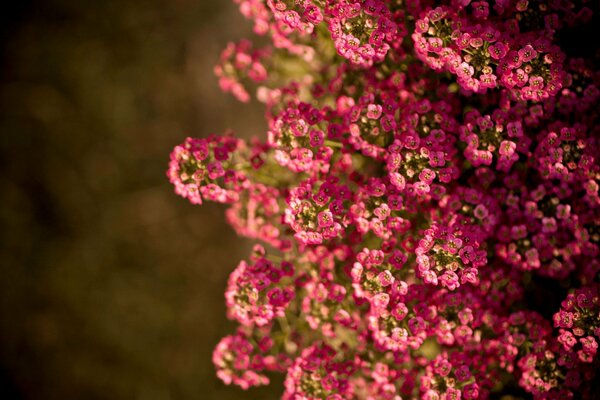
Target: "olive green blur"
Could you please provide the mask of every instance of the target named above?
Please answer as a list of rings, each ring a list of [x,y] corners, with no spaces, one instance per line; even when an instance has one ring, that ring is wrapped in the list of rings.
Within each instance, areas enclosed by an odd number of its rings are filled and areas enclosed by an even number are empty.
[[[244,19],[230,0],[50,0],[17,2],[13,9],[2,10],[0,125],[0,399],[222,399],[277,399],[282,391],[281,379],[268,389],[245,391],[222,384],[215,376],[211,358],[213,348],[222,336],[233,332],[236,326],[225,318],[224,291],[228,274],[247,253],[251,242],[238,238],[225,222],[224,207],[211,204],[198,207],[175,195],[165,175],[170,150],[187,136],[204,136],[231,128],[242,136],[264,135],[263,108],[258,104],[243,105],[220,91],[212,70],[226,42],[250,36],[252,24]]]

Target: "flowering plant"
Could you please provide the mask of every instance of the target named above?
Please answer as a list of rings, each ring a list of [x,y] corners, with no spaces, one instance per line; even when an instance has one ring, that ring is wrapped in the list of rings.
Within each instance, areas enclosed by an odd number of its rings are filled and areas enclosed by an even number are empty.
[[[220,379],[244,388],[268,383],[271,373],[286,373],[283,399],[472,399],[509,394],[548,398],[590,398],[598,394],[600,324],[599,200],[599,73],[592,56],[570,55],[563,38],[578,27],[596,23],[594,5],[588,2],[507,0],[235,0],[244,16],[253,21],[255,33],[270,38],[269,44],[259,49],[247,40],[227,46],[215,71],[222,89],[247,102],[252,91],[266,105],[267,137],[246,142],[231,135],[187,139],[172,152],[168,175],[177,193],[197,205],[207,200],[229,204],[227,219],[239,234],[260,241],[231,274],[225,295],[229,318],[237,321],[240,329],[217,344],[213,358]]]

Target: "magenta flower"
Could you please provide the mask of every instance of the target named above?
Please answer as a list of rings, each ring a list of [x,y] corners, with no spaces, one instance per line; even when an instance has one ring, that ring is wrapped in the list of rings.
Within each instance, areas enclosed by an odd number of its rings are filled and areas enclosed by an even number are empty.
[[[254,96],[265,105],[266,135],[248,142],[230,136],[187,139],[173,150],[167,174],[177,193],[195,204],[211,201],[227,204],[227,220],[240,235],[269,244],[268,252],[260,245],[231,272],[225,295],[228,316],[241,327],[219,343],[212,358],[221,381],[245,388],[268,383],[267,373],[285,373],[284,399],[486,399],[519,386],[535,398],[592,398],[600,337],[599,256],[600,174],[598,130],[600,78],[591,54],[577,56],[566,44],[576,28],[597,22],[591,7],[571,2],[485,1],[454,0],[432,9],[431,2],[374,0],[235,0],[244,16],[253,21],[255,34],[266,36],[260,49],[247,40],[227,46],[215,71],[222,89],[247,102]]]

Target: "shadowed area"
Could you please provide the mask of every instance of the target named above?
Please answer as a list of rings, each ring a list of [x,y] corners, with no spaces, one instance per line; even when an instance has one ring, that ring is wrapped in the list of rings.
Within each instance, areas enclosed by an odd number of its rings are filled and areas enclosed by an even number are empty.
[[[264,133],[263,109],[257,104],[243,105],[219,91],[212,69],[225,43],[250,35],[251,26],[229,1],[175,0],[171,1],[111,0],[95,1],[53,0],[16,2],[15,6],[1,6],[0,167],[0,257],[2,264],[0,282],[0,397],[8,399],[236,399],[277,398],[282,391],[280,381],[272,388],[247,391],[224,386],[215,376],[210,354],[220,338],[236,329],[226,320],[223,294],[228,274],[247,253],[250,243],[237,237],[224,221],[224,207],[208,204],[199,208],[174,195],[165,175],[170,150],[187,136],[202,136],[231,128],[244,137]]]

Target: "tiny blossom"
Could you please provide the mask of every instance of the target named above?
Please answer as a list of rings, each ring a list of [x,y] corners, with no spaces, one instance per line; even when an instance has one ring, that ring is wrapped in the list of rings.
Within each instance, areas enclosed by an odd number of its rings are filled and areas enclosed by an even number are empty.
[[[212,356],[219,379],[244,389],[269,383],[270,373],[285,374],[283,399],[486,399],[521,394],[537,399],[594,398],[598,374],[600,330],[600,227],[600,129],[600,75],[590,47],[567,45],[574,38],[589,38],[598,10],[587,2],[558,1],[450,0],[446,2],[370,0],[234,0],[244,17],[252,21],[254,33],[265,37],[260,48],[245,40],[227,45],[215,70],[221,89],[245,103],[255,97],[265,106],[266,134],[246,142],[232,134],[185,139],[171,154],[167,175],[177,194],[198,205],[208,201],[226,204],[226,219],[239,235],[259,241],[248,258],[231,271],[225,294],[227,316],[239,325],[236,333],[221,339]]]
[[[176,147],[171,154],[171,160],[167,174],[171,182],[175,187],[175,192],[183,197],[187,198],[194,204],[202,204],[203,198],[220,203],[233,203],[239,199],[239,191],[243,189],[245,182],[245,176],[233,168],[234,161],[231,159],[236,153],[244,150],[242,142],[232,137],[218,137],[212,136],[207,139],[199,139],[187,138],[183,144]]]
[[[247,102],[251,99],[242,81],[244,79],[249,79],[255,82],[264,82],[267,78],[267,70],[263,64],[263,59],[268,58],[268,51],[264,49],[252,50],[252,43],[248,40],[242,40],[239,44],[230,43],[221,55],[221,63],[215,67],[215,74],[219,79],[219,85],[223,91],[232,93],[237,99],[243,102]]]
[[[231,274],[225,295],[229,313],[231,317],[236,319],[243,325],[255,325],[262,326],[267,324],[276,317],[283,317],[285,308],[294,296],[290,288],[282,289],[276,285],[281,283],[282,278],[289,274],[283,267],[277,267],[265,258],[259,258],[252,265],[242,262]]]
[[[255,347],[253,340],[241,331],[236,334],[223,338],[216,347],[213,354],[213,361],[217,369],[217,373],[218,377],[228,384],[233,383],[245,389],[254,386],[269,384],[269,378],[262,372],[282,370],[288,361],[282,358],[276,363],[273,362],[272,357],[263,354],[263,350],[268,351],[272,345],[269,340],[263,340],[259,346]]]
[[[598,345],[598,340],[600,340],[600,292],[597,285],[594,285],[579,289],[569,295],[567,300],[563,301],[561,310],[554,314],[553,318],[555,327],[560,328],[560,334],[557,340],[563,346],[562,351],[567,352],[576,351],[579,361],[585,363],[592,363],[597,353]]]

